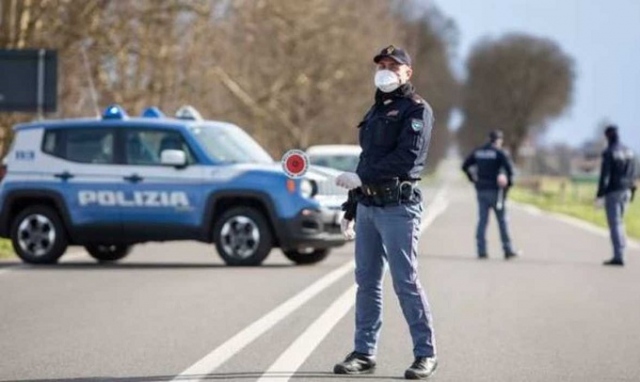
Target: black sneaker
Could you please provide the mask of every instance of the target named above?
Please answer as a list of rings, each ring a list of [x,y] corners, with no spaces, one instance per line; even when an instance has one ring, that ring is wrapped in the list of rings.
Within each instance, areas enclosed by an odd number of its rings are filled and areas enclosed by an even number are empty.
[[[426,379],[433,375],[437,368],[438,363],[437,358],[433,357],[416,357],[413,363],[405,372],[405,379],[410,379],[414,380],[419,379]]]
[[[334,374],[347,374],[352,375],[365,374],[369,374],[374,372],[376,364],[374,357],[366,354],[359,353],[354,351],[355,352],[350,353],[343,362],[339,363],[334,366]]]
[[[488,257],[487,253],[482,253],[478,254],[478,259],[484,260],[489,258]]]
[[[511,251],[506,251],[504,257],[505,255],[505,260],[508,260],[520,256],[520,253],[517,251],[509,250]]]
[[[624,262],[621,260],[616,259],[613,259],[603,262],[603,265],[610,266],[624,266]]]

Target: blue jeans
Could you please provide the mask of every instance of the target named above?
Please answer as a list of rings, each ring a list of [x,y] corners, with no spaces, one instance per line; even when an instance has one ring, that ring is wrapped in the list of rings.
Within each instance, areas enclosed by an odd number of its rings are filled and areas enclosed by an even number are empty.
[[[624,261],[624,250],[626,246],[626,239],[624,221],[624,215],[626,207],[630,199],[630,191],[627,190],[623,191],[616,191],[605,194],[605,206],[610,235],[613,247],[614,257],[615,260]]]
[[[483,255],[487,254],[486,235],[486,231],[489,220],[489,214],[490,210],[494,211],[498,222],[503,251],[507,253],[512,251],[511,241],[509,233],[508,224],[504,200],[506,199],[502,191],[494,190],[477,190],[478,212],[478,220],[476,232],[477,254]]]
[[[418,270],[417,253],[422,210],[422,205],[418,204],[381,207],[365,206],[359,204],[357,208],[355,250],[355,258],[356,264],[355,275],[357,286],[355,327],[355,351],[375,356],[382,322],[382,282],[387,263],[392,277],[394,290],[399,300],[402,311],[409,328],[413,342],[413,352],[416,357],[431,357],[435,355],[435,343],[433,335],[431,312],[425,292],[418,278]]]

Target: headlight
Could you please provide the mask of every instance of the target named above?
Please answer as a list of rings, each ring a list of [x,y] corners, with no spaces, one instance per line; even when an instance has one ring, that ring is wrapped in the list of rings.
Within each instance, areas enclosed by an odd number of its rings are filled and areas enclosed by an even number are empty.
[[[311,198],[317,194],[317,186],[315,182],[311,180],[307,179],[302,179],[300,182],[300,191],[302,196],[307,198]]]

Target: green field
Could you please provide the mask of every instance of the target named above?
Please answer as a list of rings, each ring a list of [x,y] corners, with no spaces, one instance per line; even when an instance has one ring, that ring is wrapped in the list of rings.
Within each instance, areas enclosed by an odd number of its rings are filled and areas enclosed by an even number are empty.
[[[12,246],[10,241],[6,239],[0,239],[0,259],[5,258],[11,258],[15,256],[14,252],[13,251]]]
[[[572,216],[590,222],[602,227],[607,227],[605,212],[603,208],[596,208],[594,204],[597,185],[593,183],[571,182],[570,180],[553,178],[541,178],[534,181],[524,182],[524,186],[515,187],[509,194],[512,199],[516,201],[534,205],[542,209]],[[640,203],[638,194],[636,201],[630,204],[625,217],[625,221],[628,235],[640,239]]]

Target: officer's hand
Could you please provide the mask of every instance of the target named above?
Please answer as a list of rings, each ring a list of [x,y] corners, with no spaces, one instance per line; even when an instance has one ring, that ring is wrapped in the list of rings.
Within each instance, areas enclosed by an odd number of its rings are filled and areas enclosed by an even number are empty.
[[[336,178],[336,185],[350,190],[360,187],[362,183],[359,177],[356,173],[349,172],[345,172],[341,174]]]
[[[499,174],[497,178],[497,183],[500,188],[506,188],[509,184],[509,182],[507,176],[504,174]]]
[[[594,200],[594,204],[595,208],[600,209],[604,207],[604,198],[600,197],[599,197]]]
[[[344,236],[349,240],[353,240],[355,237],[355,221],[353,220],[348,220],[343,218],[341,221],[341,230]]]

